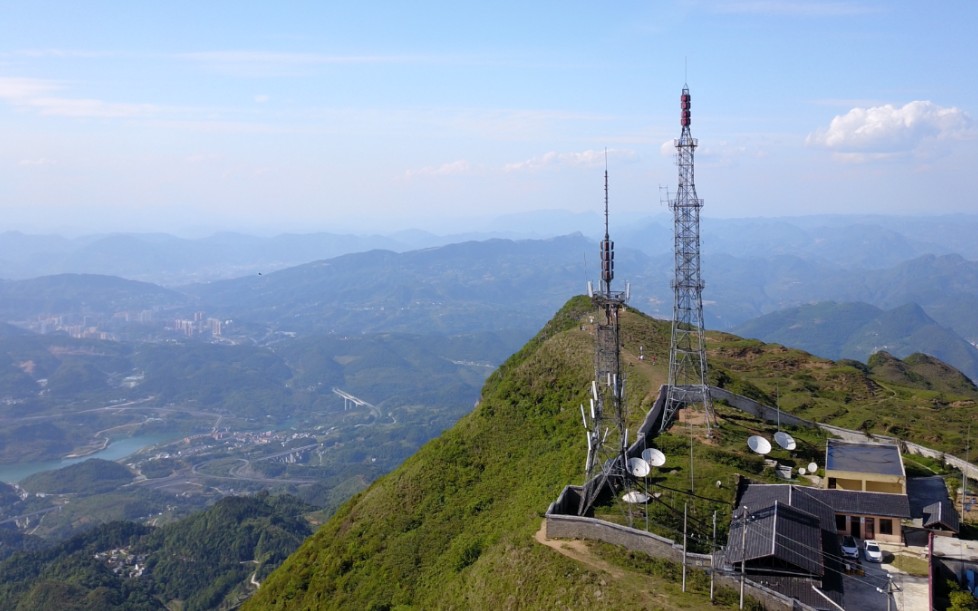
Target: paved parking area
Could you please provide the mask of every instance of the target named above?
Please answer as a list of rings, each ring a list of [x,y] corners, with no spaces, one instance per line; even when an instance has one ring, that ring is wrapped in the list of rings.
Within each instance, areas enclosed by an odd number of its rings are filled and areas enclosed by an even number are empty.
[[[916,611],[928,608],[928,580],[926,576],[912,576],[896,569],[892,564],[895,552],[904,553],[910,550],[901,545],[897,546],[881,544],[884,552],[883,563],[872,563],[862,560],[863,575],[847,575],[844,579],[844,605],[845,609],[908,611]],[[887,596],[888,586],[892,593]]]

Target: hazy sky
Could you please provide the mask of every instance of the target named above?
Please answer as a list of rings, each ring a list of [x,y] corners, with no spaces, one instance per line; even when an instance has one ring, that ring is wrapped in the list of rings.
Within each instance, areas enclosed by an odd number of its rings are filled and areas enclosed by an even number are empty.
[[[676,188],[672,141],[679,135],[679,93],[687,82],[693,99],[693,135],[699,139],[695,183],[707,217],[778,216],[829,212],[927,214],[978,211],[978,1],[757,1],[361,2],[92,2],[0,1],[0,231],[196,230],[293,231],[478,228],[490,216],[540,209],[598,212],[603,204],[604,150],[608,151],[612,210],[629,214],[666,212],[659,187]]]

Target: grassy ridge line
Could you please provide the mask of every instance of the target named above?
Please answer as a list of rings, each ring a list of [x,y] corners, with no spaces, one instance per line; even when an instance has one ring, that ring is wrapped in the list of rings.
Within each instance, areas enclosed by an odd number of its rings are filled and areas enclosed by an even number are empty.
[[[576,608],[592,604],[627,604],[637,608],[695,608],[705,602],[694,593],[660,599],[673,583],[610,578],[532,542],[544,510],[566,484],[580,482],[584,451],[578,404],[586,401],[592,373],[593,337],[579,326],[593,311],[588,298],[573,298],[535,338],[509,359],[487,380],[478,408],[345,506],[274,573],[245,609]],[[950,450],[963,442],[963,424],[973,416],[978,392],[961,382],[956,371],[931,360],[907,357],[900,367],[820,359],[802,351],[714,332],[708,335],[711,382],[728,389],[808,419],[883,433],[901,430],[910,438],[936,441],[935,447]],[[623,356],[629,381],[629,404],[646,405],[666,372],[669,337],[666,324],[630,311],[622,319]],[[743,423],[738,415],[720,427],[712,446],[698,452],[717,464],[696,466],[697,484],[711,488],[733,469],[754,474],[743,441],[746,428],[768,425]],[[665,434],[656,442],[676,456],[690,452],[687,436]],[[674,467],[673,488],[682,489],[691,474]],[[817,457],[822,444],[813,438],[807,453]],[[652,368],[650,355],[661,356],[659,365]],[[648,358],[638,361],[639,346]]]
[[[591,336],[573,329],[592,307],[586,298],[572,299],[545,328],[488,380],[478,408],[369,489],[352,500],[267,580],[246,609],[406,608],[568,607],[619,599],[596,584],[595,576],[570,560],[532,542],[543,511],[566,483],[580,479],[580,452],[568,451],[568,445],[581,445],[579,414],[573,407],[583,400],[591,373]],[[641,604],[641,600],[630,596],[621,603]]]

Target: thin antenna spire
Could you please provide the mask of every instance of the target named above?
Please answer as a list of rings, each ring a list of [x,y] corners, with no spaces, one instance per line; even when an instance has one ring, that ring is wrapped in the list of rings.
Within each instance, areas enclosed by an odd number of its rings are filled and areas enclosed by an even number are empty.
[[[610,239],[609,228],[609,195],[608,172],[608,159],[607,148],[605,148],[605,165],[604,180],[605,202],[605,207],[604,211],[605,215],[605,233],[604,238],[606,242]]]
[[[609,299],[613,298],[611,287],[611,282],[614,277],[614,242],[610,240],[609,205],[609,186],[608,155],[607,148],[605,148],[604,194],[604,226],[605,232],[600,246],[601,264],[601,291],[604,296]]]
[[[588,451],[586,464],[585,485],[580,500],[579,515],[586,515],[607,486],[614,491],[635,482],[628,469],[628,436],[625,394],[625,375],[621,362],[621,342],[619,326],[619,314],[628,298],[627,285],[625,291],[613,291],[611,285],[614,275],[614,243],[610,240],[609,217],[609,185],[607,149],[605,149],[604,193],[605,197],[605,233],[600,245],[600,289],[592,293],[589,286],[589,293],[595,306],[604,312],[603,320],[595,321],[594,380],[591,385],[590,411],[581,407],[583,423],[586,429]],[[631,509],[629,509],[629,526],[631,526]]]

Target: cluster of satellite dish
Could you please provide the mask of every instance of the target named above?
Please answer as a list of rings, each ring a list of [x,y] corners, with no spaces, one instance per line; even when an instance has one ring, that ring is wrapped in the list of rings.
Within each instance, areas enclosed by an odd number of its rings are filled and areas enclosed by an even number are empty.
[[[761,455],[767,455],[772,449],[772,445],[766,438],[760,435],[753,435],[748,438],[748,446],[754,452]],[[774,434],[774,440],[781,448],[789,451],[794,450],[797,446],[795,439],[789,434],[780,430]],[[812,474],[816,473],[818,466],[814,461],[808,464],[807,469],[804,467],[798,469],[799,475]]]
[[[664,465],[666,461],[666,456],[660,450],[653,448],[647,448],[642,452],[641,457],[633,457],[627,460],[627,469],[630,475],[637,478],[646,478],[651,472],[652,467],[660,467]],[[626,503],[635,504],[641,504],[646,503],[654,497],[646,493],[638,490],[631,490],[621,497]]]
[[[771,443],[765,437],[758,435],[753,435],[748,438],[748,445],[751,450],[757,454],[766,455],[771,451],[772,447]],[[774,434],[774,441],[782,448],[789,451],[796,449],[797,445],[795,439],[788,433],[780,430]]]

